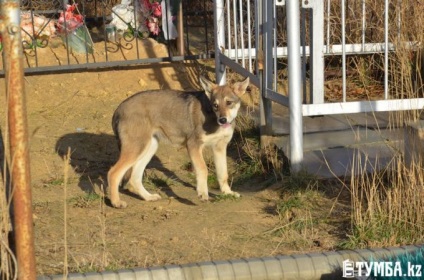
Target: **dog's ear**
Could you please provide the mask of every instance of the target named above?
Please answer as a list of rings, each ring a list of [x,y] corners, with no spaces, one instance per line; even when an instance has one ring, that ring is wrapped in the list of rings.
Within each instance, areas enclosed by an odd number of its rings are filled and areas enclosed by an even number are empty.
[[[208,96],[210,99],[211,93],[217,86],[217,85],[210,81],[202,75],[201,75],[199,79],[200,83],[202,87],[205,91],[207,96]]]
[[[232,87],[235,93],[239,96],[243,95],[246,91],[248,84],[249,86],[250,80],[248,76],[244,81],[240,82],[236,82]]]

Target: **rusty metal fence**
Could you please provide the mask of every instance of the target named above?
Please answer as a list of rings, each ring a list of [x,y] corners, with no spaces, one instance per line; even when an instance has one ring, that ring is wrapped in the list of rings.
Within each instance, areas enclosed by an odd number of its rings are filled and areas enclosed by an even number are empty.
[[[202,58],[209,58],[213,56],[213,18],[212,1],[200,0],[196,1],[182,0],[153,1],[137,0],[77,0],[73,1],[63,0],[48,1],[44,0],[23,0],[20,6],[20,27],[24,60],[24,72],[29,73],[54,72],[129,66],[150,63],[190,60]],[[4,75],[4,62],[0,62],[0,74]]]

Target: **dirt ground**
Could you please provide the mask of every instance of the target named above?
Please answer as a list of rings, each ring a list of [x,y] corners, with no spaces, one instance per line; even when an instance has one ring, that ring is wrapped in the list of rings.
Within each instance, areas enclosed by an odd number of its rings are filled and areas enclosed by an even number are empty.
[[[163,199],[156,202],[145,202],[124,189],[120,196],[129,204],[127,209],[113,209],[102,195],[102,187],[106,186],[105,175],[118,156],[118,150],[111,126],[111,117],[118,104],[127,97],[141,90],[167,88],[186,90],[198,88],[196,78],[199,68],[190,62],[184,63],[147,65],[131,70],[115,70],[27,76],[25,86],[30,139],[31,170],[37,275],[62,273],[67,265],[70,272],[79,272],[132,267],[145,267],[206,261],[270,256],[279,254],[302,253],[332,249],[335,241],[330,232],[331,228],[315,230],[302,238],[307,241],[299,245],[287,244],[280,235],[266,233],[280,224],[274,209],[279,196],[276,186],[264,189],[261,184],[250,181],[236,187],[242,196],[239,200],[214,199],[206,203],[199,201],[194,188],[195,179],[185,150],[165,145],[160,146],[158,153],[147,168],[146,185],[152,192],[159,193]],[[6,130],[5,119],[6,106],[0,106],[0,128],[4,138]],[[70,168],[67,174],[64,159],[69,146],[71,153]],[[237,157],[229,157],[230,170],[236,170]],[[210,191],[212,195],[220,193],[212,181]],[[65,56],[59,47],[53,50],[57,57]],[[1,94],[0,104],[6,104],[5,94]],[[49,59],[46,49],[40,59]],[[155,45],[156,52],[162,46]],[[1,80],[1,90],[5,80]]]

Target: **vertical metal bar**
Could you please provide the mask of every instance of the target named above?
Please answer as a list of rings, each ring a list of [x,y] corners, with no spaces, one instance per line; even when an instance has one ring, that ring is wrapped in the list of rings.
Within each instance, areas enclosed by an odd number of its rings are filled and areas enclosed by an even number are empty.
[[[209,31],[208,24],[209,26],[207,10],[206,5],[206,0],[204,0],[203,3],[203,12],[205,16],[204,26],[205,30],[205,34],[206,48],[206,54],[209,55]],[[181,12],[182,13],[182,7],[181,3],[183,2],[180,2],[180,10]],[[181,54],[184,55],[184,54],[185,53]],[[183,15],[181,14],[181,16]]]
[[[289,98],[290,126],[290,155],[291,167],[294,172],[300,171],[302,167],[303,157],[303,131],[302,108],[301,66],[300,47],[300,40],[299,36],[300,32],[299,0],[292,0],[290,1],[286,1],[287,26],[288,42],[288,76]]]
[[[138,41],[139,34],[138,30],[139,28],[137,25],[137,21],[138,20],[134,20],[134,27],[135,33],[134,35],[136,39],[135,42],[136,49],[137,59],[140,59],[139,40]],[[135,0],[133,0],[133,7],[136,7],[141,4],[141,3]],[[138,17],[137,13],[137,9],[134,9],[133,13],[134,19],[135,19]],[[170,56],[169,47],[169,42],[167,43],[168,51],[168,56]],[[166,3],[165,4],[166,6]],[[169,32],[169,29],[168,30]]]
[[[341,3],[342,23],[341,37],[342,43],[342,88],[343,102],[346,102],[346,43],[345,36],[346,20],[345,9],[345,0],[342,0]]]
[[[364,0],[362,0],[362,51],[365,51],[366,35],[366,1]]]
[[[186,28],[186,44],[185,46],[188,52],[190,51],[189,36],[190,32],[188,22],[188,17],[186,17],[188,16],[184,17],[184,20],[185,24],[184,24]],[[188,5],[188,1],[189,0],[185,1],[186,5]]]
[[[30,12],[32,28],[32,36],[29,37],[32,39],[32,47],[34,48],[35,66],[38,67],[38,62],[37,45],[37,41],[35,28],[34,19],[34,12],[32,6],[32,0],[30,3]]]
[[[241,47],[242,55],[241,53],[242,59],[242,66],[245,67],[245,57],[244,50],[245,52],[244,39],[244,29],[243,31],[244,26],[243,15],[242,13],[243,9],[242,0],[239,0],[239,5],[240,29],[240,35]]]
[[[326,48],[326,52],[329,53],[330,51],[330,43],[331,45],[330,36],[330,29],[331,9],[331,0],[327,0],[327,32]]]
[[[105,39],[104,41],[105,59],[106,62],[109,61],[109,58],[108,54],[109,52],[107,46],[107,41],[109,41]],[[102,3],[102,20],[104,24],[106,21],[106,7],[105,3]],[[107,38],[106,27],[107,26],[103,26],[103,30],[104,38]]]
[[[306,39],[306,10],[302,8],[300,12],[301,22],[301,27],[300,25],[301,31],[301,39],[300,39],[302,51],[301,55],[302,55],[302,77],[303,99],[303,103],[311,103],[313,99],[309,98],[308,100],[307,91],[307,62],[308,58],[306,52],[306,44],[307,46]],[[313,88],[312,87],[313,82],[311,80],[310,87],[311,85],[310,91],[312,92]]]
[[[277,62],[277,22],[276,5],[275,0],[271,1],[274,3],[272,4],[273,10],[273,36],[272,35],[273,42],[273,53],[272,51],[273,57],[273,90],[277,92],[278,81]]]
[[[262,10],[261,3],[258,3],[259,0],[254,0],[254,13],[255,19],[254,19],[255,41],[255,49],[256,53],[255,66],[256,74],[260,79],[261,77],[263,65],[263,61],[260,61],[261,58],[263,60],[262,54],[263,56],[262,49],[262,34],[261,30]]]
[[[267,89],[272,88],[274,80],[275,81],[273,49],[273,39],[274,34],[273,29],[275,20],[273,11],[275,7],[272,1],[266,0],[268,1],[263,1],[264,8],[263,11],[263,39],[264,61],[264,73],[266,73],[264,80],[264,84]],[[267,90],[264,90],[265,98],[267,95]]]
[[[170,38],[171,31],[169,17],[168,17],[170,9],[170,4],[169,0],[166,0],[160,3],[165,5],[162,7],[162,13],[165,13],[165,17],[167,38],[165,38],[166,42],[166,45],[168,53],[168,57],[172,57],[173,55],[170,46]],[[137,24],[135,20],[136,40],[138,36],[137,28]],[[136,9],[134,9],[134,19],[138,18],[137,17],[136,13],[137,13]],[[138,46],[137,49],[137,58],[139,58],[138,55]],[[136,42],[136,46],[138,42],[138,40],[137,39]],[[164,6],[165,8],[164,10],[163,8]]]
[[[8,120],[10,143],[11,172],[13,189],[12,193],[13,197],[14,213],[14,232],[16,243],[15,245],[18,264],[18,279],[36,279],[32,210],[32,199],[30,181],[30,170],[27,119],[24,94],[23,55],[20,24],[20,1],[16,0],[5,0],[1,2],[1,17],[3,20],[1,27],[2,36],[4,47],[4,57],[6,89],[8,104]]]
[[[323,1],[309,1],[309,4],[312,9],[310,13],[312,19],[310,23],[311,36],[311,77],[310,82],[311,86],[310,90],[312,98],[312,103],[317,104],[324,103],[324,56],[323,52],[324,40],[324,5]]]
[[[224,8],[224,4],[223,0],[214,0],[214,22],[215,44],[215,48],[216,82],[217,84],[222,85],[226,83],[226,76],[225,69],[224,65],[220,61],[221,46],[225,46],[225,27]]]
[[[269,60],[272,56],[268,48],[273,46],[269,45],[268,37],[272,35],[269,32],[269,28],[271,17],[268,17],[268,1],[264,0],[257,0],[256,3],[257,4],[256,8],[258,27],[259,34],[257,43],[258,55],[257,64],[258,62],[258,73],[260,81],[260,91],[261,95],[259,100],[260,116],[260,143],[262,147],[267,146],[267,137],[272,133],[272,110],[271,101],[266,98],[266,94],[268,86],[269,74],[268,72],[272,70]]]
[[[231,24],[230,14],[231,16],[230,9],[230,5],[229,0],[226,0],[227,12],[227,38],[228,46],[227,48],[230,53],[232,49],[232,43],[231,38],[232,40],[231,31]]]
[[[384,74],[385,72],[384,79],[384,97],[386,101],[388,98],[388,66],[389,60],[388,62],[389,43],[388,39],[389,27],[389,20],[388,22],[389,14],[389,1],[385,0],[384,24],[384,41],[385,46],[384,51]]]
[[[248,0],[247,3],[247,23],[248,29],[247,27],[248,37],[248,47],[249,51],[248,53],[249,67],[249,71],[252,72],[253,72],[252,58],[252,54],[250,50],[252,50],[252,44],[251,25],[251,13],[250,0]],[[256,54],[257,56],[257,53]]]
[[[234,37],[234,42],[235,58],[235,62],[238,62],[238,36],[237,19],[237,8],[236,1],[238,0],[233,0],[233,19]]]
[[[67,27],[67,21],[68,20],[64,20],[65,39],[65,43],[67,52],[67,65],[70,65],[70,49],[68,41],[69,40],[68,36]],[[66,12],[67,14],[67,9],[68,1],[66,0],[64,0],[62,1],[63,5],[63,17],[66,19],[67,17]]]
[[[398,31],[397,29],[398,35],[397,33],[399,43],[401,39],[401,33],[402,17],[401,13],[402,9],[402,0],[398,0],[397,9],[398,18],[397,25]]]
[[[178,54],[181,56],[185,55],[184,54],[184,39],[183,35],[184,33],[183,20],[183,16],[182,1],[180,1],[178,11],[178,16],[177,33],[178,31],[177,44]],[[206,30],[205,34],[206,38],[206,48],[208,48],[208,46],[207,29]],[[205,27],[207,28],[206,20],[205,21]],[[208,49],[206,50],[208,54]]]

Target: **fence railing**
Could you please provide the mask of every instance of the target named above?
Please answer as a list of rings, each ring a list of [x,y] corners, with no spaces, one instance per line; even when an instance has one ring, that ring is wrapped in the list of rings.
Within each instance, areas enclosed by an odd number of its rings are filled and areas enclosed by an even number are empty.
[[[202,58],[209,58],[213,56],[213,28],[209,28],[213,22],[212,4],[205,1],[193,1],[185,0],[156,2],[163,8],[156,11],[154,6],[145,7],[146,1],[132,0],[127,5],[115,0],[80,0],[76,6],[67,7],[68,0],[45,1],[28,0],[22,1],[20,15],[23,53],[25,60],[25,73],[33,73],[67,71],[126,66],[151,63],[190,60]],[[4,69],[0,67],[0,74],[4,75]]]
[[[271,130],[272,108],[270,100],[289,107],[290,113],[291,160],[294,165],[302,160],[302,117],[319,115],[423,109],[424,99],[418,94],[423,93],[422,73],[415,74],[420,81],[406,95],[404,89],[409,78],[401,75],[406,71],[417,71],[411,68],[412,61],[400,62],[402,54],[413,56],[423,47],[417,18],[423,18],[422,9],[398,1],[392,2],[386,1],[305,1],[218,0],[217,9],[221,16],[215,18],[217,45],[217,64],[223,64],[242,75],[251,77],[252,83],[261,88],[261,125],[264,133]],[[217,71],[218,80],[223,81],[222,66]]]

